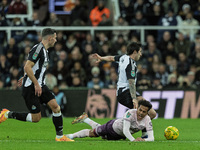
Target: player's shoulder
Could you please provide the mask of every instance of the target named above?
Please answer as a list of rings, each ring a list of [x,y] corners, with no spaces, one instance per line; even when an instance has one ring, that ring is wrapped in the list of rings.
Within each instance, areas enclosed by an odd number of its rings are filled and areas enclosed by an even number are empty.
[[[42,43],[37,43],[39,44],[35,44],[30,51],[33,51],[39,54],[40,52],[43,48],[44,47]]]

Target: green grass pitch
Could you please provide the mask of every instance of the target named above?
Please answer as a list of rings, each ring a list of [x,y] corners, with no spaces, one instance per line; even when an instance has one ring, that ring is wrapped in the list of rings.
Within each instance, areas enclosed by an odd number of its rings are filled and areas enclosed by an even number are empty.
[[[96,138],[89,138],[75,139],[75,142],[55,142],[55,132],[53,124],[51,118],[42,118],[40,122],[36,123],[22,122],[10,119],[0,125],[0,150],[52,150],[50,149],[59,150],[119,150],[128,150],[132,149],[136,150],[138,149],[143,150],[186,150],[190,149],[195,150],[200,150],[200,119],[155,119],[151,122],[153,122],[155,141],[153,142],[131,142],[127,140],[113,141],[102,140],[100,137]],[[64,134],[71,133],[87,128],[90,129],[90,126],[84,123],[80,124],[71,125],[72,118],[64,118]],[[177,127],[179,130],[180,134],[177,140],[171,141],[166,140],[164,136],[164,129],[171,125]],[[106,123],[110,119],[106,118],[107,119],[93,119],[98,123],[102,124]],[[136,137],[141,136],[141,132],[140,132],[132,136]]]

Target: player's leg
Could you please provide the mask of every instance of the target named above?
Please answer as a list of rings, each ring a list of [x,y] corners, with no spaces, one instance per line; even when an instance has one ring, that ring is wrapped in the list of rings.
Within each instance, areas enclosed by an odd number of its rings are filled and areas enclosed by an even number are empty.
[[[31,87],[26,87],[28,88],[23,88],[23,94],[22,92],[27,108],[29,109],[30,113],[26,112],[20,112],[10,111],[6,109],[4,109],[1,111],[0,118],[0,123],[4,121],[9,118],[10,118],[22,121],[35,122],[39,122],[41,118],[40,106],[39,97],[36,96],[33,91],[35,89]]]
[[[56,131],[56,139],[54,140],[59,141],[74,141],[67,138],[67,137],[63,135],[63,119],[60,107],[57,103],[54,95],[48,88],[47,86],[43,86],[42,90],[43,92],[41,96],[40,97],[41,103],[44,103],[48,105],[52,111],[53,112],[52,115],[53,124],[54,124]]]
[[[82,115],[76,118],[72,121],[72,124],[81,123],[86,123],[92,127],[92,129],[97,128],[95,127],[100,126],[100,124],[90,119],[86,113],[84,112]]]
[[[93,130],[89,129],[84,129],[82,130],[81,130],[77,132],[71,134],[67,134],[66,136],[71,139],[78,138],[90,137],[94,137],[93,134]]]
[[[53,99],[51,100],[47,103],[50,108],[52,111],[53,112],[52,117],[53,123],[55,127],[56,131],[56,139],[54,140],[59,141],[74,141],[70,139],[63,135],[63,118],[61,113],[60,106],[57,104],[56,99]]]

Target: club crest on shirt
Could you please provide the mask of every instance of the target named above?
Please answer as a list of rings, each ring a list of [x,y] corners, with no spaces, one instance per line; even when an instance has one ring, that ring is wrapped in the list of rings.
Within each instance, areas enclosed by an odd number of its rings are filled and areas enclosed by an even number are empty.
[[[135,77],[135,71],[133,69],[131,72],[131,76],[134,77]]]
[[[32,57],[34,61],[35,59],[36,61],[37,56],[38,58],[38,53],[34,53]]]
[[[126,118],[129,118],[131,115],[129,111],[126,115]]]

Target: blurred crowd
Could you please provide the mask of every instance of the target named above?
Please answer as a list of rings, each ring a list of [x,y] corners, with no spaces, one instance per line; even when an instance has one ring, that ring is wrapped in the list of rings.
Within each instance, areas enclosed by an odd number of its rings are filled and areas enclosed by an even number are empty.
[[[6,14],[24,14],[28,13],[27,5],[25,1],[21,0],[2,0],[0,4],[0,26],[27,26],[31,27],[40,26],[146,26],[150,25],[169,26],[199,26],[200,18],[200,0],[118,0],[121,14],[117,20],[113,22],[111,8],[107,7],[107,1],[101,0],[92,1],[93,6],[86,1],[76,0],[67,0],[65,7],[70,6],[72,13],[65,18],[52,12],[42,13],[46,15],[41,21],[40,10],[43,6],[48,5],[48,0],[33,0],[33,6],[34,12],[31,20],[16,18],[10,19],[6,18]],[[108,55],[119,55],[126,54],[127,45],[133,41],[138,42],[140,38],[140,31],[134,30],[115,30],[111,31],[101,31],[95,32],[95,38],[89,32],[81,31],[57,31],[57,42],[54,48],[49,48],[49,53],[50,61],[46,76],[46,83],[51,90],[56,86],[63,90],[70,87],[85,87],[98,89],[103,88],[116,88],[118,77],[118,69],[116,63],[104,62],[97,64],[91,54],[97,53],[103,56]],[[179,88],[188,89],[197,89],[200,85],[200,31],[194,28],[184,29],[178,30],[151,30],[145,32],[145,43],[143,47],[143,55],[140,61],[137,63],[138,69],[137,89],[175,89]],[[29,52],[33,46],[41,41],[41,36],[39,31],[12,31],[10,39],[7,39],[5,31],[0,31],[0,88],[11,89],[18,89],[17,84],[17,80],[25,74],[23,68]],[[73,1],[73,5],[68,4]]]

